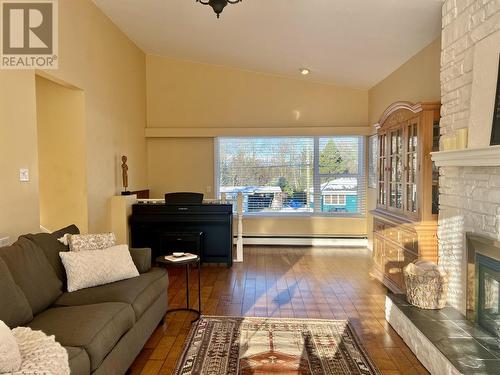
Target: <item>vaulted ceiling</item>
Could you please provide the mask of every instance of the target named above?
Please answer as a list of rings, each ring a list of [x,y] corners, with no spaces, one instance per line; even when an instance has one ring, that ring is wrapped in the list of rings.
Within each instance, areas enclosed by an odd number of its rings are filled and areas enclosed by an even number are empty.
[[[191,0],[94,0],[104,13],[146,53],[179,59],[226,66],[363,89],[370,88],[388,75],[440,35],[442,0],[244,0],[240,3],[227,6],[218,20],[211,8]],[[310,68],[312,73],[304,77],[299,76],[300,67]]]

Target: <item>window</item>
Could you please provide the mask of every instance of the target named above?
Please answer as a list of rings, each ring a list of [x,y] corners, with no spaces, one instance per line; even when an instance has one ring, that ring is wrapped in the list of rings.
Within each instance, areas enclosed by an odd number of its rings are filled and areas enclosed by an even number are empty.
[[[345,206],[346,204],[346,196],[344,195],[325,195],[323,196],[324,202],[324,204],[329,205],[341,205]]]
[[[245,214],[276,214],[358,215],[365,215],[364,136],[338,136],[332,137],[227,137],[216,138],[216,191],[219,196],[224,193],[229,201],[236,201],[238,193],[243,193],[243,208]]]

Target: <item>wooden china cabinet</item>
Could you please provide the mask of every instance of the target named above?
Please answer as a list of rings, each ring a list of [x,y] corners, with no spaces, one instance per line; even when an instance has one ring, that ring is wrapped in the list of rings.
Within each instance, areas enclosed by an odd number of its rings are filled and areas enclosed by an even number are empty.
[[[440,102],[414,104],[406,102],[397,102],[388,107],[376,125],[378,142],[377,185],[377,208],[371,212],[374,218],[373,229],[373,252],[374,266],[372,274],[381,281],[394,293],[404,293],[405,289],[402,270],[406,265],[419,259],[424,259],[437,262],[438,253],[437,238],[438,190],[438,170],[432,163],[430,152],[439,150],[439,130]]]

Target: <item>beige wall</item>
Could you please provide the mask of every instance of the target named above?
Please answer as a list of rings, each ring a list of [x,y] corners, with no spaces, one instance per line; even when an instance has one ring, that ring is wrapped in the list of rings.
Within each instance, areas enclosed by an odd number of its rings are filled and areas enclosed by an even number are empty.
[[[213,198],[214,170],[214,143],[213,138],[164,138],[160,139],[150,139],[148,142],[148,167],[149,185],[151,197],[156,198],[162,198],[166,192],[189,191],[204,193],[209,198]]]
[[[77,224],[81,231],[87,232],[88,226],[86,149],[85,136],[84,94],[81,90],[65,87],[36,75],[36,97],[38,142],[40,225],[52,232],[71,223]]]
[[[415,103],[425,101],[440,101],[441,97],[440,86],[440,71],[441,39],[439,38],[414,56],[399,68],[379,83],[369,90],[369,117],[370,125],[376,124],[382,114],[389,105],[397,101],[409,101]],[[369,188],[367,194],[367,205],[369,210],[376,208],[376,189]],[[373,219],[369,214],[367,225],[370,240],[373,227]],[[371,129],[375,132],[374,128]]]
[[[148,127],[252,127],[331,126],[366,126],[368,118],[367,113],[368,96],[366,91],[344,88],[328,85],[229,68],[176,60],[154,56],[147,56],[147,107]]]
[[[212,198],[214,189],[214,137],[199,137],[200,129],[209,129],[215,135],[232,133],[231,129],[245,128],[245,135],[296,134],[307,134],[307,128],[311,128],[311,134],[331,135],[345,132],[345,127],[355,127],[360,131],[366,131],[368,120],[368,91],[357,90],[222,67],[148,56],[147,61],[147,108],[149,128],[182,128],[189,137],[179,138],[148,138],[148,182],[153,197],[161,198],[166,191],[190,190],[202,192]],[[362,235],[366,234],[366,219],[298,218],[245,218],[244,225],[245,235],[288,235],[292,234],[303,235]]]
[[[38,172],[35,97],[35,75],[28,71],[0,71],[0,170],[2,174],[0,181],[0,234],[11,236],[11,241],[15,240],[20,233],[39,231]],[[30,172],[30,182],[19,182],[19,168],[28,168]]]
[[[144,133],[146,110],[145,87],[145,55],[89,0],[59,1],[60,53],[59,69],[48,73],[85,91],[85,107],[87,159],[88,209],[90,231],[106,230],[109,226],[108,199],[121,190],[121,181],[120,156],[124,154],[128,156],[129,174],[129,190],[143,189],[147,187],[146,167],[146,148]]]
[[[108,199],[120,190],[121,183],[119,157],[123,153],[129,157],[130,189],[141,189],[147,187],[146,168],[146,143],[144,137],[146,113],[145,84],[145,56],[90,0],[59,1],[59,69],[45,72],[50,77],[83,90],[85,94],[85,109],[87,156],[86,155],[89,231],[106,230],[109,226]],[[7,165],[2,170],[6,177],[2,178],[0,231],[15,234],[38,229],[38,192],[35,105],[35,73],[31,71],[22,72],[2,71],[0,75],[0,115],[2,136],[0,142],[9,144],[0,148],[0,163]],[[18,168],[28,164],[32,173],[32,180],[26,184],[18,184]]]
[[[310,217],[306,218],[296,217],[274,217],[270,216],[264,217],[244,217],[243,224],[244,232],[244,236],[274,235],[307,236],[366,236],[366,220],[359,218],[344,218]]]
[[[399,68],[383,80],[369,90],[369,115],[370,125],[377,123],[384,110],[391,104],[397,101],[409,101],[414,103],[424,101],[440,101],[440,71],[441,39],[438,38],[414,56]]]

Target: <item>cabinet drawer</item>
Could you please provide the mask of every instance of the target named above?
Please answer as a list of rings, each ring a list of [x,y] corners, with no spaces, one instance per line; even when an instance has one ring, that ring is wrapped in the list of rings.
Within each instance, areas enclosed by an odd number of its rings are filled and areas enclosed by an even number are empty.
[[[373,260],[375,264],[378,268],[382,268],[383,266],[384,250],[384,242],[383,238],[377,235],[374,235],[373,252]]]
[[[401,248],[388,243],[386,243],[384,250],[384,271],[385,275],[393,281],[400,289],[403,288],[403,277],[402,270],[404,266],[405,261],[404,250]]]
[[[418,237],[416,233],[407,231],[403,231],[402,234],[402,244],[404,248],[412,252],[417,253],[418,253]]]
[[[381,221],[377,220],[374,220],[374,226],[373,231],[378,234],[382,236],[384,235],[385,225],[385,223]]]
[[[396,227],[392,226],[386,226],[385,231],[385,237],[394,242],[400,244],[402,244],[402,235],[401,230]]]

